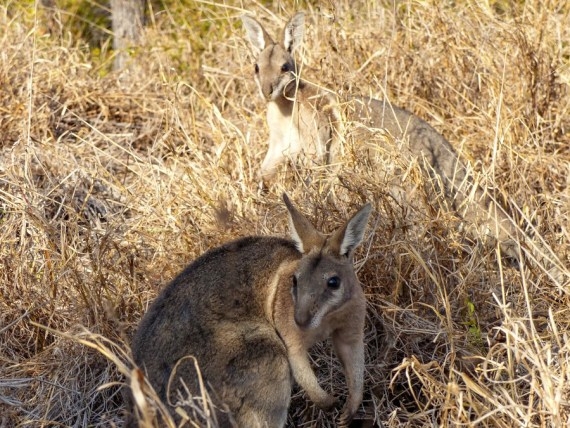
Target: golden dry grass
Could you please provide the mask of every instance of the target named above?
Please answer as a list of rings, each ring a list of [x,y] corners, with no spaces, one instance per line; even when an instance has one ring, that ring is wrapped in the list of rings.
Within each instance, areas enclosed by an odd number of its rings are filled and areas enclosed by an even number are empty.
[[[565,426],[570,423],[570,290],[567,284],[549,279],[540,269],[502,264],[495,247],[476,243],[457,228],[458,220],[425,193],[420,168],[401,157],[385,138],[371,139],[382,154],[374,167],[365,163],[350,149],[359,142],[349,140],[338,177],[318,178],[314,168],[287,168],[267,193],[260,192],[256,175],[266,147],[264,104],[251,77],[252,62],[238,17],[245,11],[253,12],[268,28],[277,30],[296,9],[307,9],[307,34],[302,57],[306,77],[343,92],[385,96],[430,122],[473,164],[480,180],[500,191],[533,225],[534,240],[543,239],[567,268],[569,264],[570,158],[570,5],[567,1],[479,2],[404,1],[399,3],[338,0],[320,5],[283,3],[266,7],[256,2],[217,4],[179,0],[156,12],[146,30],[144,47],[133,54],[137,64],[123,77],[106,73],[110,60],[67,32],[64,13],[49,14],[33,5],[10,0],[0,6],[0,203],[0,426],[122,426],[123,399],[119,387],[132,379],[128,343],[139,319],[162,286],[197,255],[232,238],[253,234],[287,235],[286,213],[279,196],[285,190],[320,229],[331,230],[364,201],[371,201],[377,211],[356,262],[368,299],[366,390],[363,410],[384,426]],[[323,386],[342,395],[343,377],[331,350],[325,343],[312,353]],[[290,426],[331,426],[333,417],[318,411],[295,389],[290,412]],[[398,205],[386,192],[386,185],[396,178],[417,193],[411,206]]]

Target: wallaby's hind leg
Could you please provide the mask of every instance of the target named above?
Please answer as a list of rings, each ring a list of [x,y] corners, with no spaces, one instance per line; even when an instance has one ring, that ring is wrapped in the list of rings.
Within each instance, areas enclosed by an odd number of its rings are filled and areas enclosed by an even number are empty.
[[[292,385],[289,367],[286,357],[277,363],[276,359],[269,365],[263,366],[263,362],[259,367],[260,371],[255,373],[256,381],[251,383],[252,390],[248,391],[243,398],[243,402],[235,417],[239,427],[264,427],[285,427],[290,398]]]
[[[237,423],[240,428],[252,427],[253,428],[270,428],[275,427],[279,428],[285,426],[291,391],[291,383],[289,383],[288,388],[284,388],[284,384],[272,384],[276,387],[272,390],[272,394],[263,402],[252,402],[252,400],[245,401],[239,412],[236,418]],[[260,407],[264,405],[267,407]],[[272,386],[269,383],[267,385]]]
[[[228,362],[225,372],[222,376],[222,382],[224,386],[223,401],[229,405],[240,428],[253,427],[281,427],[285,425],[292,387],[292,379],[286,352],[284,345],[273,331],[265,332],[263,327],[256,329],[252,329],[244,333],[245,329],[241,330],[244,340]]]

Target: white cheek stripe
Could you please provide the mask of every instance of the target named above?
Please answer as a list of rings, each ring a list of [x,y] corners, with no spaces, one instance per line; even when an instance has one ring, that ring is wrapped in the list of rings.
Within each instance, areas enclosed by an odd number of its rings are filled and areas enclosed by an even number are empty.
[[[323,317],[328,314],[331,308],[335,307],[343,298],[343,293],[341,292],[342,286],[332,297],[321,306],[317,312],[313,317],[310,323],[310,328],[316,328],[320,327]]]

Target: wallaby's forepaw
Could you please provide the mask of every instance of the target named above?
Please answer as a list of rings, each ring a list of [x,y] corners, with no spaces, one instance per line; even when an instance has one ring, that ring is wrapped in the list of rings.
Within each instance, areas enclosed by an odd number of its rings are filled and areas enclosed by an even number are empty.
[[[337,426],[340,428],[347,428],[352,421],[354,414],[351,410],[346,407],[345,407],[342,412],[342,413],[339,418],[339,421]]]
[[[260,195],[267,195],[269,191],[269,188],[267,183],[260,177],[259,176],[258,183],[258,190]]]
[[[325,411],[329,411],[331,410],[338,405],[338,399],[331,395],[327,394],[318,400],[315,400],[315,404],[320,408]]]

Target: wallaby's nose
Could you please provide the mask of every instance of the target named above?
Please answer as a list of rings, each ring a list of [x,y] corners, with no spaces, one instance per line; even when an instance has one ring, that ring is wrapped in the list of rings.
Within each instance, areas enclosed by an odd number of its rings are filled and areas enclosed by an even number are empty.
[[[294,316],[295,323],[302,329],[307,329],[309,326],[311,319],[311,318],[310,314],[300,314],[296,312]]]
[[[274,94],[276,86],[275,84],[270,84],[268,88],[268,98],[272,98]]]

